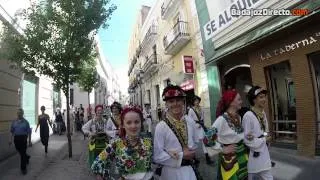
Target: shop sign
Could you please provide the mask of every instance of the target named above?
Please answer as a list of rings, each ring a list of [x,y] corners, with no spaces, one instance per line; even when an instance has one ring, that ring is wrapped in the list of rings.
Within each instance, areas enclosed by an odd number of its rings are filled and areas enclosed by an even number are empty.
[[[320,32],[317,32],[310,36],[295,42],[291,43],[285,45],[274,49],[260,54],[259,56],[261,61],[264,61],[279,55],[293,51],[300,48],[309,46],[313,44],[319,43],[320,39]]]
[[[210,21],[206,23],[203,27],[203,30],[205,35],[205,39],[208,40],[215,36],[216,34],[229,26],[238,20],[241,16],[242,15],[239,15],[235,16],[233,12],[239,10],[247,10],[252,9],[257,7],[264,2],[268,1],[266,0],[235,0],[231,1],[221,0],[206,0],[207,7],[210,18]]]
[[[185,91],[191,90],[194,89],[194,80],[188,80],[186,81],[179,86]]]
[[[182,61],[183,59],[183,67],[184,73],[189,74],[194,74],[194,70],[193,57],[191,56],[183,56]]]

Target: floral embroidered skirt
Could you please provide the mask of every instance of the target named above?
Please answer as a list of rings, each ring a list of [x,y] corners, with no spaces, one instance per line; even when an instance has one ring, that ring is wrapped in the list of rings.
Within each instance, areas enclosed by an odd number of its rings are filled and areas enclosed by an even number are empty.
[[[218,175],[218,180],[246,180],[248,177],[247,162],[248,164],[248,153],[247,148],[244,144],[242,140],[241,142],[237,143],[237,146],[236,153],[230,154],[225,154],[221,153],[219,154]]]

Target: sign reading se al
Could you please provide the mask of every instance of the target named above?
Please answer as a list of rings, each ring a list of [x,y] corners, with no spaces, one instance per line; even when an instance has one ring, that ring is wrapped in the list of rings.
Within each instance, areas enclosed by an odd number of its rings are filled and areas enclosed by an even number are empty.
[[[241,16],[232,16],[231,10],[237,9],[235,10],[251,9],[256,7],[262,3],[266,1],[267,0],[238,0],[236,1],[235,1],[226,8],[219,12],[217,16],[216,16],[204,25],[204,31],[206,40],[210,39],[216,35],[216,34],[232,24],[234,22]],[[208,6],[208,10],[214,9]],[[213,2],[212,5],[214,5]]]

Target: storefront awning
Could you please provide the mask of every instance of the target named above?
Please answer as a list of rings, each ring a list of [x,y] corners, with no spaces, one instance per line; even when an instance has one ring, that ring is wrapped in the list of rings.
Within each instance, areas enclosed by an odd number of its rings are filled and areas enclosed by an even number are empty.
[[[256,42],[266,37],[270,36],[270,35],[294,24],[316,14],[319,14],[320,10],[316,8],[319,8],[320,5],[320,3],[313,2],[309,3],[304,3],[296,8],[307,9],[311,12],[307,15],[303,16],[278,16],[273,19],[270,21],[262,25],[243,35],[237,39],[229,43],[222,47],[215,50],[216,51],[214,55],[210,60],[205,63],[207,65],[213,62],[215,62],[222,58],[223,58],[235,52]]]
[[[194,80],[188,80],[184,82],[179,86],[184,90],[185,91],[186,91],[194,89]]]

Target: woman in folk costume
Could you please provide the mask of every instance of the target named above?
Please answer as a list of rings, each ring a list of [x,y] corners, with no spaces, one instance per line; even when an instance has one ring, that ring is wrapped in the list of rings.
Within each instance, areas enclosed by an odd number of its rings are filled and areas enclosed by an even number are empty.
[[[137,108],[133,107],[129,107],[124,109],[121,115],[121,124],[120,137],[112,140],[107,146],[99,155],[94,162],[91,167],[92,171],[96,174],[98,180],[107,179],[111,179],[110,170],[111,167],[114,163],[121,176],[119,180],[148,180],[152,178],[153,174],[151,170],[152,156],[152,139],[147,137],[140,136],[140,133],[142,125],[143,116],[141,110]]]
[[[103,118],[102,114],[103,112],[103,106],[101,105],[97,105],[95,108],[95,117],[87,122],[87,123],[83,125],[82,130],[84,133],[90,136],[96,135],[98,133],[106,133],[107,131],[106,124],[107,126],[107,120]]]
[[[185,114],[186,95],[184,91],[178,86],[169,85],[165,88],[163,92],[162,97],[168,109],[167,113],[163,120],[158,123],[155,130],[154,141],[154,157],[153,155],[154,162],[162,166],[162,170],[157,172],[160,176],[160,180],[196,180],[197,178],[196,174],[198,175],[196,167],[195,155],[195,151],[197,147],[198,138],[195,129],[195,122],[186,115]]]
[[[237,111],[241,108],[242,101],[240,96],[238,92],[234,90],[228,90],[223,93],[218,105],[216,114],[217,118],[212,127],[216,133],[218,142],[215,147],[220,143],[221,147],[217,149],[222,152],[219,153],[218,172],[218,180],[243,180],[248,178],[247,165],[248,158],[246,146],[245,146],[243,141],[244,137],[243,129],[241,123],[241,119]]]
[[[90,167],[92,163],[96,156],[104,149],[106,145],[105,144],[108,140],[106,136],[107,127],[106,129],[107,120],[103,118],[103,106],[98,104],[95,108],[95,117],[87,122],[87,123],[83,125],[82,130],[85,135],[88,135],[90,140],[89,145],[89,157],[88,159],[89,165]]]
[[[204,125],[204,113],[201,108],[200,106],[201,98],[198,96],[194,96],[193,101],[193,106],[190,107],[188,112],[188,116],[196,122],[196,129],[198,136],[200,143],[201,141],[202,148],[205,154],[206,159],[206,163],[210,165],[213,165],[214,163],[210,158],[206,147],[203,142],[203,140],[205,132],[203,132],[207,129]]]
[[[268,148],[267,141],[271,139],[269,132],[268,123],[264,110],[266,102],[266,97],[267,91],[259,86],[254,86],[249,90],[248,95],[248,99],[251,106],[251,110],[246,112],[243,117],[243,121],[242,124],[244,129],[244,133],[246,137],[244,141],[250,149],[248,165],[249,180],[254,179],[255,176],[259,177],[259,179],[266,180],[272,180],[273,178],[271,171],[271,163],[270,156]]]
[[[112,114],[108,120],[107,123],[107,133],[111,138],[115,138],[119,136],[119,132],[121,121],[120,114],[121,116],[122,107],[120,103],[116,102],[115,102],[110,106]]]

